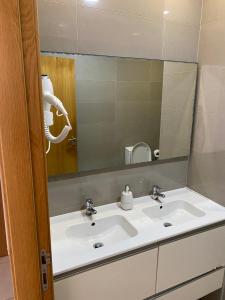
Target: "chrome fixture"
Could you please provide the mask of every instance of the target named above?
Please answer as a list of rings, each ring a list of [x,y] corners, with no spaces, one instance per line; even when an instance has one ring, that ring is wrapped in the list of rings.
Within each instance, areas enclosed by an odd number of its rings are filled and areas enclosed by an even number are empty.
[[[165,198],[165,194],[160,193],[161,188],[159,186],[155,185],[154,185],[152,189],[151,198],[156,201],[160,203],[161,205],[162,203],[162,201],[158,198]]]
[[[97,210],[94,209],[94,204],[92,199],[87,199],[86,202],[86,206],[85,210],[86,209],[85,213],[87,216],[91,216],[97,213]]]

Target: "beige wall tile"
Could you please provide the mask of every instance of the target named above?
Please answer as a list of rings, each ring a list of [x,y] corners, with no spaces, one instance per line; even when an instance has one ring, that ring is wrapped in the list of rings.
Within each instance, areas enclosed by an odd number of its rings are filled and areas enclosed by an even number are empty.
[[[116,80],[117,63],[117,59],[113,57],[95,56],[81,55],[77,55],[75,56],[76,62],[76,79],[79,80],[109,81],[113,81]]]
[[[158,102],[156,103],[161,103],[162,99],[162,81],[160,82],[151,82],[150,85],[150,97],[151,101]]]
[[[170,62],[166,62],[164,66],[164,72],[163,70],[164,75],[168,75],[180,73],[184,73],[191,72],[196,74],[197,70],[197,64],[195,63],[191,63],[175,62],[177,63]]]
[[[39,28],[40,34],[40,46],[42,51],[49,51],[64,52],[73,53],[77,52],[76,15],[76,9],[75,0],[63,1],[39,0],[38,3]]]
[[[128,58],[126,59],[122,58],[118,58],[117,61],[117,80],[120,81],[150,81],[150,61],[138,59]]]
[[[189,167],[188,186],[200,193],[211,199],[224,206],[225,205],[224,200],[225,189],[224,180],[225,176],[225,172],[223,167],[225,163],[225,151],[219,152],[203,153],[195,152],[191,158],[191,162]]]
[[[121,150],[117,147],[116,134],[116,129],[115,122],[106,122],[102,122],[94,123],[78,123],[78,127],[77,134],[79,141],[77,146],[78,154],[78,167],[79,171],[96,170],[100,168],[112,167],[120,165],[119,159],[120,155],[119,150]],[[88,114],[92,114],[91,109]]]
[[[78,167],[80,171],[86,171],[102,169],[108,168],[117,167],[120,162],[119,159],[120,155],[118,147],[116,147],[116,144],[111,141],[110,143],[105,142],[103,148],[102,144],[92,144],[91,147],[82,147],[82,151],[79,152],[79,156]]]
[[[78,36],[79,40],[78,47],[78,51],[81,53],[109,55],[131,57],[154,58],[161,58],[162,40],[162,22],[150,21],[143,18],[120,14],[115,12],[87,7],[78,5]]]
[[[225,124],[225,116],[223,111],[215,113],[207,113],[201,110],[198,110],[195,125],[195,131],[194,140],[195,142],[193,146],[193,151],[205,153],[209,152],[209,153],[213,152],[224,151],[225,149],[225,130],[224,132]]]
[[[162,61],[152,60],[150,63],[150,81],[153,82],[161,82],[163,77],[164,67],[164,62]]]
[[[185,24],[167,21],[166,20],[164,25],[163,44],[163,59],[170,60],[174,60],[190,62],[197,62],[197,54],[199,35],[199,27],[187,25]]]
[[[77,117],[77,122],[80,124],[90,124],[91,127],[93,123],[98,123],[102,122],[109,123],[114,122],[115,118],[115,103],[102,103],[100,102],[96,103],[90,102],[80,103],[81,102],[77,103],[77,112],[78,110]]]
[[[200,21],[201,15],[202,4],[202,0],[185,0],[179,1],[169,0],[165,0],[164,19],[168,21],[177,22],[175,23],[185,24],[198,27],[199,28]]]
[[[77,102],[86,102],[93,103],[93,102],[97,103],[101,102],[105,103],[110,102],[115,102],[116,90],[116,86],[115,81],[105,81],[85,80],[77,80],[76,82],[77,94]]]
[[[202,65],[200,69],[199,76],[198,96],[197,107],[198,111],[197,112],[206,114],[211,113],[220,113],[225,111],[225,87],[224,83],[225,77],[225,66]]]
[[[204,0],[204,3],[202,13],[202,23],[204,24],[210,22],[215,21],[219,19],[224,19],[225,17],[225,2],[222,0]]]
[[[224,54],[225,44],[225,18],[220,20],[219,20],[208,23],[202,25],[199,49],[199,63],[202,65],[225,65],[225,58]]]
[[[92,124],[90,127],[90,124],[80,124],[78,128],[78,132],[79,140],[78,147],[81,146],[81,148],[85,146],[89,147],[93,144],[97,144],[102,145],[102,141],[103,141],[109,144],[111,142],[115,143],[116,141],[115,135],[116,133],[116,127],[115,122],[108,123],[102,122],[98,122],[100,123]]]
[[[150,82],[134,82],[122,81],[117,83],[117,101],[151,101],[150,90]]]
[[[163,50],[162,55],[163,59],[169,60],[173,60],[195,62],[197,61],[198,44],[199,36],[202,0],[189,0],[179,1],[169,0],[165,0],[164,19],[163,44]]]
[[[79,5],[80,5],[84,7],[88,7],[106,11],[113,13],[121,14],[129,16],[133,16],[140,17],[148,19],[152,21],[155,20],[162,19],[163,15],[162,13],[164,9],[164,0],[138,0],[140,1],[132,0],[110,0],[98,1],[82,0],[78,0]]]

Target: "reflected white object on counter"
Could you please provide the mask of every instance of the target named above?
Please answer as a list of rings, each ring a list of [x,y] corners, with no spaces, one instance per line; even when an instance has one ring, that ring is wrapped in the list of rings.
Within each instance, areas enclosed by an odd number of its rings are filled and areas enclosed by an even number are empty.
[[[68,117],[68,114],[61,101],[55,96],[54,97],[54,92],[52,83],[48,75],[43,75],[41,76],[42,82],[42,95],[43,99],[44,121],[44,125],[45,135],[47,139],[49,142],[48,150],[46,152],[47,154],[50,150],[50,144],[53,143],[58,144],[56,143],[61,143],[67,136],[69,132],[72,128]],[[66,119],[67,125],[62,129],[61,133],[57,136],[53,136],[50,131],[49,128],[50,126],[54,125],[53,113],[51,111],[51,106],[55,107],[57,109],[57,113],[56,114],[58,117],[63,115]]]
[[[126,165],[152,161],[152,152],[150,147],[147,143],[143,142],[139,142],[133,146],[125,147],[125,163]]]

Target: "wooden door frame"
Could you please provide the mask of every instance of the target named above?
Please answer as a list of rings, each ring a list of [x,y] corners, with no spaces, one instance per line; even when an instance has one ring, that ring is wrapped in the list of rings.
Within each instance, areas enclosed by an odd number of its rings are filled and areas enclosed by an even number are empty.
[[[6,226],[8,251],[10,258],[14,289],[14,299],[19,300],[53,300],[53,286],[52,265],[48,265],[48,277],[49,287],[47,292],[43,292],[41,278],[40,250],[44,249],[51,254],[47,191],[47,177],[45,155],[45,142],[44,138],[39,65],[39,45],[37,25],[37,12],[35,0],[2,0],[0,6],[0,63],[1,67],[0,86],[1,111],[0,116],[0,175],[5,222]]]

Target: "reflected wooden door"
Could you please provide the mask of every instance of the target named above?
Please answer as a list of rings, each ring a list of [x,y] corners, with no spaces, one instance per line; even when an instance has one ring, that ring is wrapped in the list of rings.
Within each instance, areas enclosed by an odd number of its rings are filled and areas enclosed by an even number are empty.
[[[76,138],[76,109],[75,76],[75,60],[71,59],[54,56],[47,56],[41,55],[41,73],[49,76],[52,81],[54,89],[54,93],[62,102],[68,113],[69,118],[72,126],[72,129],[66,139],[62,142],[58,144],[51,144],[51,149],[47,156],[47,163],[48,175],[50,176],[77,172],[77,146],[75,138]],[[64,117],[57,117],[55,113],[56,112],[53,108],[54,114],[54,125],[50,127],[51,133],[57,136],[65,125],[65,121]]]

